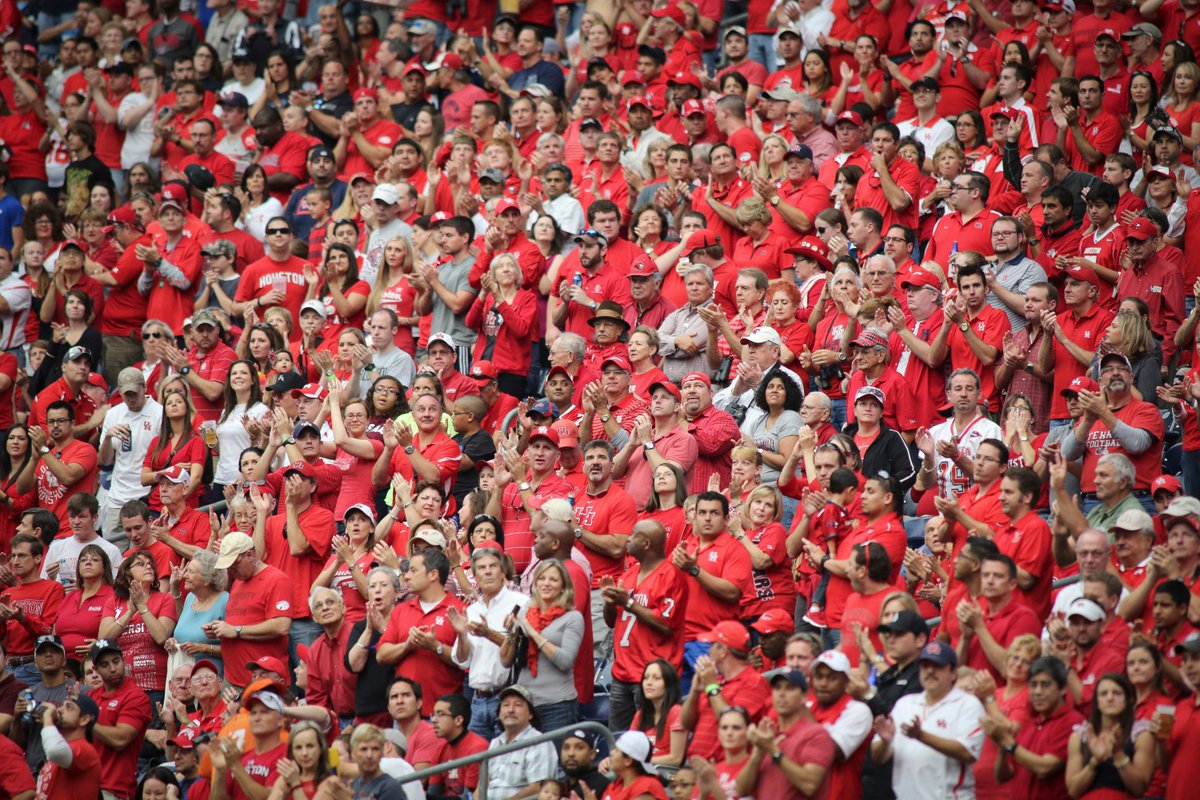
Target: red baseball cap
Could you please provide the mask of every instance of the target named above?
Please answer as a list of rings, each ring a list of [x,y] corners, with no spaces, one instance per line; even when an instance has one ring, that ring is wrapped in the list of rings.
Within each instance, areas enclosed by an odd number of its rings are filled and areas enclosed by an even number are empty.
[[[1152,482],[1151,490],[1153,495],[1159,491],[1169,491],[1173,493],[1182,491],[1182,485],[1177,477],[1170,475],[1161,475]]]
[[[174,184],[168,184],[163,187],[160,197],[159,215],[168,207],[174,207],[182,213],[186,214],[188,199],[184,191]]]
[[[911,288],[932,287],[941,290],[941,283],[937,276],[926,270],[917,268],[912,270],[901,282],[901,287],[906,289]]]
[[[89,376],[87,383],[102,389],[107,392],[109,387],[102,373],[92,371]]]
[[[651,261],[649,257],[643,254],[636,257],[629,267],[627,277],[651,277],[658,274],[657,266]]]
[[[644,77],[639,70],[626,70],[623,74],[621,82],[623,86],[637,83],[638,84],[642,84],[646,82]]]
[[[682,27],[686,24],[686,18],[682,9],[677,5],[669,5],[663,8],[657,9],[651,12],[651,16],[658,18],[663,18],[670,19]]]
[[[359,180],[363,180],[372,185],[376,185],[376,181],[373,175],[366,173],[357,173],[350,177],[349,185],[352,185]]]
[[[1143,241],[1155,237],[1159,235],[1159,229],[1149,219],[1142,217],[1138,217],[1126,226],[1126,235],[1127,239],[1133,239],[1139,241]]]
[[[699,641],[707,643],[720,643],[734,650],[748,653],[750,649],[750,635],[746,628],[739,622],[727,620],[719,623],[709,632],[698,637]]]
[[[807,258],[816,262],[828,271],[833,266],[828,255],[828,245],[816,235],[804,236],[795,246],[785,250],[786,254]]]
[[[1095,271],[1089,267],[1078,265],[1074,265],[1064,271],[1066,277],[1074,280],[1087,282],[1099,288],[1102,282]]]
[[[558,420],[550,426],[559,436],[560,447],[565,448],[579,447],[578,430],[578,425],[567,420]]]
[[[286,665],[278,658],[267,656],[262,656],[256,660],[249,662],[245,665],[247,670],[261,669],[285,677],[289,674]]]
[[[314,383],[305,384],[302,388],[292,390],[292,396],[299,395],[311,399],[321,400],[323,401],[328,394],[328,389],[320,384]]]
[[[353,94],[351,98],[355,101],[364,97],[368,97],[378,101],[379,97],[376,89],[368,87],[358,88]]]
[[[474,363],[471,368],[469,373],[471,378],[475,379],[477,383],[484,384],[496,379],[498,376],[498,371],[493,362],[485,360],[481,360]]]
[[[750,626],[755,630],[764,635],[779,632],[793,633],[794,629],[794,622],[792,615],[781,609],[775,608],[765,612]]]
[[[720,243],[718,235],[712,230],[705,228],[690,234],[687,247],[689,254],[698,249],[707,248]]]
[[[1119,41],[1119,37],[1116,31],[1112,28],[1105,28],[1093,34],[1093,40],[1098,39],[1101,37],[1107,37],[1115,41]]]
[[[306,478],[316,481],[315,471],[312,465],[305,461],[299,461],[289,464],[284,471],[284,477],[286,478],[293,473],[297,473]]]
[[[193,749],[195,746],[195,739],[201,732],[198,725],[187,725],[179,730],[177,736],[168,741],[172,744],[183,749]]]
[[[711,389],[712,384],[710,376],[705,373],[696,371],[685,375],[680,382],[680,386],[685,385],[690,382],[695,381],[701,382]]]
[[[694,115],[706,115],[705,109],[701,101],[690,99],[683,103],[680,113],[682,117],[686,117]]]
[[[554,366],[547,372],[547,380],[553,375],[560,374],[568,378],[574,384],[575,379],[565,367],[559,366]]]
[[[654,109],[649,99],[643,95],[636,95],[629,99],[626,104],[626,108],[629,109],[639,104],[649,110]]]
[[[509,210],[516,210],[520,214],[520,207],[516,200],[508,197],[502,197],[496,204],[493,210],[493,216],[497,217]]]
[[[1061,390],[1060,395],[1064,396],[1075,395],[1082,391],[1099,392],[1099,386],[1094,380],[1086,376],[1078,376],[1072,380],[1068,386]]]
[[[170,483],[178,485],[186,485],[190,480],[190,472],[182,465],[176,464],[164,470],[160,473],[160,480],[165,480]]]
[[[840,123],[844,122],[848,122],[861,127],[864,123],[863,119],[860,114],[852,110],[846,110],[837,116],[835,122],[835,126]]]
[[[537,438],[543,438],[549,441],[556,447],[561,447],[561,440],[558,431],[552,427],[543,425],[535,428],[531,431],[529,439],[530,442]]]
[[[609,364],[613,364],[627,372],[632,372],[631,366],[625,357],[618,355],[606,357],[601,364],[601,370]]]
[[[656,381],[649,386],[648,392],[651,396],[657,388],[661,388],[665,390],[678,401],[682,400],[679,388],[673,383],[669,381]]]
[[[1006,105],[998,105],[992,111],[989,117],[1003,117],[1011,120],[1016,118],[1021,113],[1016,109]]]
[[[104,230],[105,234],[109,234],[119,225],[125,225],[134,227],[140,230],[145,230],[137,214],[128,206],[121,206],[111,211],[106,220],[107,224]]]
[[[680,71],[671,75],[668,79],[668,84],[672,83],[692,86],[702,91],[702,84],[698,76],[691,72],[687,71]]]

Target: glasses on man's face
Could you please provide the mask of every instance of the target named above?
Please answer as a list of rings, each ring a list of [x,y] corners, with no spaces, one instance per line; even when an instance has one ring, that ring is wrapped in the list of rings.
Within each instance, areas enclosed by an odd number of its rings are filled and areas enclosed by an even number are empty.
[[[1014,230],[1010,231],[998,231],[993,229],[991,233],[991,238],[1016,236],[1018,232]]]
[[[907,244],[907,240],[903,237],[884,237],[883,242],[888,243],[903,245]]]
[[[266,230],[267,235],[290,235],[291,232],[290,229],[285,227],[286,228],[271,228]]]
[[[1001,463],[1000,459],[993,457],[984,455],[980,453],[976,453],[974,457],[975,461],[989,462],[998,464]]]
[[[951,184],[951,192],[960,191],[965,191],[970,189],[970,187],[958,184]]]
[[[142,334],[142,340],[145,341],[152,339],[160,339],[164,338],[164,334],[160,332],[148,332]]]
[[[192,677],[190,683],[199,685],[216,682],[218,679],[216,675],[206,674]]]

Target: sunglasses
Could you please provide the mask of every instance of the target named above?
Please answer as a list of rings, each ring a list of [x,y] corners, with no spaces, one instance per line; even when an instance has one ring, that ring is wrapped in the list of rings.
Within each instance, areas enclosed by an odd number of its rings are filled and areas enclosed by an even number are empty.
[[[290,235],[292,231],[288,228],[273,228],[266,230],[267,235]]]
[[[165,338],[165,335],[159,332],[154,332],[150,333],[142,333],[142,340],[145,341],[152,339],[160,339]]]

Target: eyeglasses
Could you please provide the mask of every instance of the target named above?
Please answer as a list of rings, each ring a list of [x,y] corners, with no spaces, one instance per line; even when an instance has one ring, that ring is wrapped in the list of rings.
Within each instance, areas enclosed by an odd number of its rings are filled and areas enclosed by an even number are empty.
[[[884,237],[883,242],[888,243],[906,245],[908,242],[906,238],[902,237]]]
[[[1002,237],[1016,236],[1019,232],[1014,230],[1012,231],[998,231],[993,229],[991,233],[991,238]]]
[[[292,231],[288,228],[272,228],[266,230],[267,235],[290,235]]]
[[[951,184],[951,192],[958,191],[963,191],[970,190],[971,187],[957,184]]]
[[[161,339],[166,338],[165,335],[160,332],[148,332],[142,334],[142,340],[145,341],[152,339]]]
[[[218,677],[216,675],[208,674],[193,676],[190,680],[191,683],[196,684],[212,683],[218,681]]]
[[[977,461],[989,462],[998,464],[1001,463],[1000,459],[995,458],[977,453],[973,458]]]

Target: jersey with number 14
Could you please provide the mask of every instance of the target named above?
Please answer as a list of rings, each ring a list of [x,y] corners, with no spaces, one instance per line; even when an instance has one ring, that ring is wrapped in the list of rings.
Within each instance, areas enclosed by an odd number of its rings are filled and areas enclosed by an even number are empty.
[[[684,610],[688,601],[689,588],[685,574],[668,559],[661,563],[639,584],[640,565],[635,565],[624,573],[619,584],[629,592],[630,601],[647,608],[672,628],[667,636],[660,634],[638,620],[627,608],[617,607],[618,617],[614,626],[614,657],[612,674],[615,679],[631,683],[640,683],[645,666],[658,658],[665,658],[680,671],[682,667],[684,640]]]

